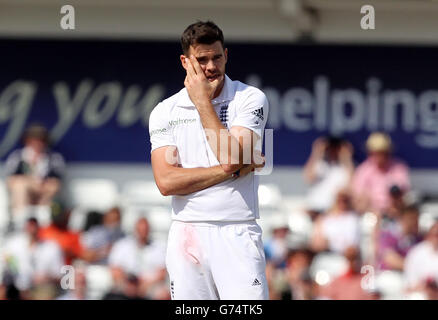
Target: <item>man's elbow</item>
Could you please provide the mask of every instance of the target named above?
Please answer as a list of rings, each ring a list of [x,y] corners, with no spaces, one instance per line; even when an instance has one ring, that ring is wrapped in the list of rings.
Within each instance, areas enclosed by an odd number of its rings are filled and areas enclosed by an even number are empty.
[[[225,173],[230,174],[231,174],[242,168],[244,166],[241,164],[222,164],[221,166]]]
[[[161,179],[156,181],[157,186],[160,192],[163,196],[167,196],[172,195],[171,185],[164,179]]]
[[[169,189],[162,187],[158,189],[160,190],[160,192],[163,196],[167,196],[171,195],[171,193]]]

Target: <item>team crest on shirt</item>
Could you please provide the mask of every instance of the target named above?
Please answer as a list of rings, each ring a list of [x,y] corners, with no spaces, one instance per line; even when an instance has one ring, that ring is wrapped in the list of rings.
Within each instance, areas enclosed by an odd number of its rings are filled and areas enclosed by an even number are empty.
[[[228,128],[228,126],[227,122],[229,117],[228,110],[228,104],[227,104],[220,107],[219,118],[223,125],[227,128]]]

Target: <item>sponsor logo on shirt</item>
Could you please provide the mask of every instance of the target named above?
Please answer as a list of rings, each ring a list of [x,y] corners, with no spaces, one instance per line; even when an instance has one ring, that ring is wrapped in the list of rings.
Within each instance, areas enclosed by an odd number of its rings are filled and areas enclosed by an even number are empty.
[[[156,134],[160,133],[164,133],[168,130],[165,128],[161,128],[153,130],[150,133],[150,135],[151,137]]]
[[[252,115],[253,114],[259,118],[259,119],[263,121],[264,120],[263,109],[264,108],[259,108],[259,109],[252,111]],[[257,122],[258,124],[258,121]]]
[[[262,284],[256,277],[252,284],[252,286],[258,286]]]
[[[169,126],[172,127],[179,126],[177,125],[190,124],[194,123],[198,120],[196,118],[190,119],[185,119],[177,118],[179,119],[171,120],[169,122]],[[168,131],[168,128],[161,128],[153,130],[150,132],[150,136],[152,136],[156,134],[159,134],[164,133]]]
[[[175,126],[183,124],[190,124],[196,122],[196,118],[188,119],[183,119],[179,118],[175,120],[170,120],[169,122],[169,126]]]

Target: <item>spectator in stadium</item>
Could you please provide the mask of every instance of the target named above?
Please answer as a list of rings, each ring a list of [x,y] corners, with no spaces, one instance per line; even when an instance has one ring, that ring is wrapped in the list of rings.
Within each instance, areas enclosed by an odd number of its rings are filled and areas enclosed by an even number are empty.
[[[10,271],[6,270],[3,274],[1,279],[0,280],[0,300],[18,300],[22,299],[20,291],[19,291],[14,282],[14,277]]]
[[[87,291],[87,283],[86,274],[85,270],[86,266],[78,264],[74,264],[74,287],[71,289],[67,289],[66,288],[67,292],[59,296],[56,300],[88,300]]]
[[[98,250],[90,250],[84,247],[81,242],[80,233],[73,231],[68,228],[68,224],[71,213],[71,210],[63,206],[61,203],[53,202],[51,206],[51,215],[52,223],[48,226],[40,229],[40,234],[41,239],[52,240],[59,244],[64,254],[64,260],[66,265],[71,265],[75,259],[81,259],[90,262],[99,260],[104,256],[102,252]]]
[[[42,239],[39,235],[39,227],[37,219],[33,218],[29,218],[26,222],[24,232],[16,233],[7,238],[3,252],[3,258],[6,263],[6,272],[12,277],[15,287],[21,291],[21,296],[26,299],[37,299],[39,298],[48,299],[55,298],[63,264],[63,257],[61,249],[58,244],[52,241]]]
[[[342,275],[338,277],[326,286],[320,287],[319,294],[321,298],[325,298],[333,300],[373,300],[378,298],[375,292],[366,290],[362,287],[362,283],[364,275],[360,272],[362,264],[361,263],[359,248],[353,246],[345,249],[344,255],[347,260],[349,265],[347,271]]]
[[[290,234],[290,230],[288,226],[287,220],[283,215],[279,215],[274,218],[271,231],[271,236],[264,242],[264,249],[266,261],[266,275],[270,292],[270,299],[279,299],[279,290],[276,290],[276,285],[281,283],[284,276],[284,270],[286,266],[286,262],[289,249],[289,242],[288,235]]]
[[[318,214],[327,210],[333,206],[337,190],[347,187],[352,177],[354,169],[354,164],[352,159],[353,149],[352,145],[348,142],[342,139],[335,137],[321,137],[316,139],[312,146],[312,152],[304,167],[304,177],[306,182],[310,185],[307,196],[307,201],[308,211],[313,220]]]
[[[378,254],[380,243],[380,237],[383,232],[391,234],[392,233],[398,233],[400,228],[400,219],[402,215],[403,210],[408,206],[404,198],[405,194],[402,189],[397,186],[392,186],[389,191],[390,204],[388,208],[383,210],[381,214],[377,214],[376,212],[372,212],[372,215],[375,217],[376,221],[372,230],[371,235],[371,242],[369,243],[370,247],[368,249],[370,255],[368,258],[368,262],[374,265],[374,264],[379,265],[379,259]]]
[[[409,191],[410,187],[409,169],[407,165],[392,156],[393,146],[391,139],[388,135],[380,132],[374,132],[368,138],[366,144],[368,155],[367,159],[361,164],[357,168],[352,181],[352,187],[354,195],[354,201],[356,209],[360,212],[372,211],[380,215],[390,206],[390,201],[389,190],[395,185],[404,192]]]
[[[404,199],[405,192],[396,185],[390,188],[389,193],[389,207],[385,209],[381,215],[379,215],[379,224],[376,225],[382,230],[392,230],[396,229],[399,225],[399,221],[405,208],[407,207],[406,201]]]
[[[404,266],[404,261],[407,254],[412,247],[421,241],[421,237],[419,233],[418,223],[419,213],[418,208],[414,206],[409,206],[402,211],[402,215],[399,219],[397,228],[382,230],[379,236],[377,250],[377,254],[378,268],[381,270],[395,270],[402,271]]]
[[[424,241],[421,242],[412,248],[408,253],[405,259],[404,268],[404,275],[408,292],[420,292],[426,295],[432,291],[438,279],[438,221],[436,221],[429,230]]]
[[[117,241],[112,248],[108,260],[109,265],[112,273],[115,286],[115,290],[121,291],[129,274],[135,275],[139,279],[142,292],[144,296],[153,299],[161,299],[168,294],[167,277],[165,262],[166,249],[165,244],[157,240],[150,239],[150,226],[148,220],[142,217],[136,222],[134,235],[129,235]]]
[[[274,268],[285,268],[288,251],[288,247],[289,243],[288,236],[290,232],[287,222],[282,220],[277,222],[273,225],[272,230],[272,236],[265,241],[264,248],[267,264],[272,263]]]
[[[281,294],[281,298],[284,300],[312,300],[316,297],[315,284],[311,278],[309,273],[309,269],[313,259],[314,253],[308,249],[302,248],[297,249],[292,249],[288,252],[286,273],[287,281],[287,288]]]
[[[311,247],[315,252],[319,252],[327,250],[341,254],[349,247],[359,245],[360,237],[359,216],[352,208],[350,192],[346,189],[338,191],[334,206],[327,212],[321,215],[316,219],[311,240]]]
[[[61,188],[61,180],[65,165],[64,160],[61,154],[49,150],[49,134],[46,128],[40,125],[31,125],[25,131],[22,140],[25,148],[16,150],[10,154],[6,161],[7,186],[10,192],[12,213],[14,218],[24,214],[23,211],[27,210],[29,205],[38,205],[49,206],[52,200]]]
[[[83,233],[82,238],[82,245],[89,250],[100,252],[95,256],[100,260],[92,261],[95,263],[106,264],[109,253],[113,244],[124,236],[123,232],[121,229],[121,215],[120,208],[116,207],[113,207],[104,214],[103,219],[103,223],[92,226],[89,230]]]

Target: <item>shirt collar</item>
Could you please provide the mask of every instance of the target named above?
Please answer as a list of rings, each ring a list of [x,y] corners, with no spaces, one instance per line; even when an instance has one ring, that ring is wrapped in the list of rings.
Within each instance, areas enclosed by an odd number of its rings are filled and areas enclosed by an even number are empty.
[[[225,81],[224,86],[219,96],[211,100],[211,101],[213,105],[218,104],[229,101],[231,101],[234,97],[235,92],[232,81],[226,74],[225,76]],[[179,96],[177,106],[182,107],[195,107],[189,96],[186,88],[185,88],[181,90],[181,95]]]

